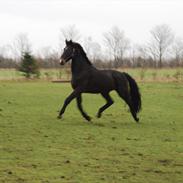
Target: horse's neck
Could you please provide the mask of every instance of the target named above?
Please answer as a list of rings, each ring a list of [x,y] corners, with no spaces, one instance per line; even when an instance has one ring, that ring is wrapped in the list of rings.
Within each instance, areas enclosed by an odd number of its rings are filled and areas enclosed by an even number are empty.
[[[82,56],[78,56],[72,59],[72,63],[71,67],[72,73],[73,75],[81,73],[84,71],[86,71],[90,69],[91,67],[91,66],[86,59],[87,58],[85,58]]]

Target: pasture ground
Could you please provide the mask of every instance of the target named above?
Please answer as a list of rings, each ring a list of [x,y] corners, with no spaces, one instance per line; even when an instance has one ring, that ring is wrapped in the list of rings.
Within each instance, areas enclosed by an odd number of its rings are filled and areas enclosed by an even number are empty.
[[[74,100],[67,109],[63,120],[59,120],[56,118],[58,111],[67,95],[71,92],[70,84],[64,84],[45,82],[15,82],[0,82],[0,183],[61,183],[87,183],[122,183],[182,183],[183,177],[183,105],[183,85],[176,83],[139,83],[142,95],[143,109],[140,114],[140,125],[134,122],[123,101],[114,93],[111,93],[115,101],[114,105],[105,112],[101,119],[96,119],[95,115],[99,107],[105,103],[101,96],[88,94],[84,95],[83,104],[84,108],[93,118],[92,124],[87,122],[81,117]]]

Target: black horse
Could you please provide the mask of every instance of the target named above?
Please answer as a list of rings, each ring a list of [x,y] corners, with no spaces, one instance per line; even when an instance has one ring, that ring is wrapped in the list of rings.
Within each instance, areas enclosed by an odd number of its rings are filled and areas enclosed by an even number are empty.
[[[70,60],[72,60],[71,66],[72,74],[72,79],[71,83],[74,91],[67,97],[62,108],[61,109],[58,118],[61,118],[64,113],[67,106],[72,100],[76,98],[77,102],[78,109],[79,109],[82,115],[86,120],[90,121],[91,119],[83,109],[82,106],[82,98],[81,93],[99,93],[106,99],[107,103],[98,110],[97,117],[100,118],[103,111],[113,104],[113,101],[109,94],[109,91],[116,90],[118,94],[128,105],[131,113],[137,123],[140,119],[136,117],[141,108],[141,96],[136,82],[131,76],[126,73],[122,73],[114,70],[99,70],[94,67],[87,57],[87,56],[80,44],[70,41],[65,40],[66,46],[63,53],[60,58],[60,64],[63,65]]]

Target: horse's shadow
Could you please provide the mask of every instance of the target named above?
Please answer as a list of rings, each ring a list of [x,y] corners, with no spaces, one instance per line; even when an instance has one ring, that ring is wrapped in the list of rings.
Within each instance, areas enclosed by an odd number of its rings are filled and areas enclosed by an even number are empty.
[[[60,120],[59,125],[73,126],[84,127],[84,126],[88,127],[92,128],[90,127],[106,128],[110,128],[115,130],[116,129],[121,129],[128,128],[128,127],[132,128],[132,126],[138,126],[136,127],[143,125],[143,122],[138,123],[134,123],[134,121],[132,120],[126,121],[128,120],[122,121],[116,120],[116,121],[113,119],[106,119],[102,120],[97,118],[92,118],[92,120],[90,121],[79,119],[79,118],[74,120],[74,121],[71,119],[67,119],[65,118]],[[105,123],[104,121],[105,120]]]

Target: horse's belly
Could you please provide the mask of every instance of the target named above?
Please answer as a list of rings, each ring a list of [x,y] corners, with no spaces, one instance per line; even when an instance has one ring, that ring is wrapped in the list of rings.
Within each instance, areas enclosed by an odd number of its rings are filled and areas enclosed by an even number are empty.
[[[98,93],[103,92],[107,91],[106,92],[116,89],[115,88],[113,80],[109,79],[106,78],[102,80],[99,78],[100,79],[92,80],[90,81],[88,85],[88,89],[91,93],[92,91]]]

